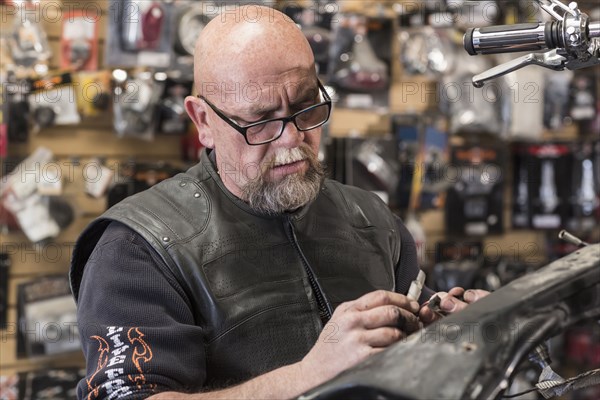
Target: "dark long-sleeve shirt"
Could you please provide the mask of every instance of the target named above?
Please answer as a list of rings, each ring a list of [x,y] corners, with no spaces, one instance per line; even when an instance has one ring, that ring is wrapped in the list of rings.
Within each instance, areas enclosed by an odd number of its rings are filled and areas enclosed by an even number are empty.
[[[125,398],[129,399],[146,398],[152,394],[164,391],[196,392],[208,389],[203,386],[206,377],[205,358],[202,330],[194,321],[191,304],[184,291],[164,262],[146,241],[137,234],[122,224],[113,221],[106,230],[92,254],[84,270],[79,296],[78,309],[78,322],[83,349],[87,362],[87,377],[78,384],[78,398],[103,399]],[[403,225],[399,222],[402,238],[401,265],[414,265],[414,271],[403,271],[400,281],[408,282],[416,277],[418,270],[414,242]],[[428,297],[432,292],[425,288],[421,301]]]

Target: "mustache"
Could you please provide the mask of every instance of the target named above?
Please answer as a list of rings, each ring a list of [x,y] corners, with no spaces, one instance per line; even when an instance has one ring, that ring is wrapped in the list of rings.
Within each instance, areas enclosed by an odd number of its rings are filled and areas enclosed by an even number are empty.
[[[274,154],[270,156],[266,164],[268,168],[284,165],[303,160],[309,160],[310,163],[312,159],[313,160],[317,160],[317,156],[312,150],[306,143],[301,143],[299,146],[291,149],[283,148],[276,149]]]
[[[273,154],[269,159],[271,163],[271,168],[265,168],[254,180],[250,180],[242,190],[242,199],[248,203],[253,209],[266,214],[275,214],[294,210],[311,202],[317,197],[322,183],[326,174],[324,167],[319,161],[317,156],[308,145],[301,145],[294,149],[284,149],[278,153]],[[306,173],[302,175],[296,174],[291,174],[278,181],[268,179],[276,160],[294,159],[289,157],[297,157],[296,151],[300,153],[303,158],[310,164]]]

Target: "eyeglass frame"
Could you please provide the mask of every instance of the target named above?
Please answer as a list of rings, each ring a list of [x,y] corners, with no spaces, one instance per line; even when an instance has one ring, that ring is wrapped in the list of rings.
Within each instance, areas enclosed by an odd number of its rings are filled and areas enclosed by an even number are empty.
[[[213,104],[202,95],[197,95],[197,97],[204,101],[221,119],[243,136],[247,144],[253,146],[267,144],[272,142],[280,138],[285,130],[286,125],[290,122],[292,122],[298,131],[306,132],[322,126],[327,123],[331,115],[332,101],[324,86],[319,79],[317,79],[318,87],[323,94],[325,101],[315,104],[286,117],[274,118],[253,122],[244,126],[239,125],[236,121],[229,117],[222,111]],[[250,143],[247,137],[247,130],[251,127],[275,121],[283,121],[283,124],[280,133],[273,138],[259,143]],[[327,117],[323,122],[309,129],[300,129],[295,120],[298,115],[324,105],[328,105]]]

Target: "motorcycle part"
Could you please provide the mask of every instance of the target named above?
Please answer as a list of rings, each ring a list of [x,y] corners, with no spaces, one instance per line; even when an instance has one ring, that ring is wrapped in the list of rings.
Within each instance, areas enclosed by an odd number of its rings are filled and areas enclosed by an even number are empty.
[[[557,21],[485,27],[481,28],[469,28],[463,38],[463,44],[466,51],[471,55],[543,50],[552,49],[542,53],[531,53],[492,68],[473,77],[472,83],[476,87],[482,87],[485,82],[529,65],[538,65],[552,70],[577,69],[589,67],[600,63],[600,22],[596,21],[590,23],[588,15],[580,11],[576,2],[572,2],[567,6],[557,0],[537,0],[541,7]]]
[[[74,218],[74,211],[72,206],[64,198],[57,196],[48,196],[49,201],[48,208],[50,215],[58,225],[61,230],[66,228],[73,222]]]
[[[37,13],[29,11],[29,2],[21,5],[20,11],[20,15],[16,17],[12,34],[9,41],[12,59],[18,64],[28,67],[47,61],[51,55],[50,47],[48,43],[46,34],[37,20],[29,17]]]
[[[178,22],[175,37],[175,47],[176,51],[184,55],[193,55],[196,41],[202,31],[211,18],[203,13],[203,6],[192,6],[183,10],[178,18]]]
[[[411,32],[403,32],[400,36],[402,43],[401,60],[405,71],[410,74],[430,74],[436,76],[443,74],[451,70],[454,64],[454,51],[448,39],[441,35],[439,31],[427,26]]]
[[[70,64],[76,71],[82,68],[91,56],[91,46],[89,42],[83,38],[79,40],[73,40],[69,45],[69,58]]]
[[[143,50],[156,50],[159,46],[160,38],[164,20],[165,12],[161,3],[157,1],[153,1],[149,3],[145,1],[130,0],[121,2],[121,39],[121,45],[124,50],[133,52],[137,52]],[[131,15],[133,9],[133,16]]]
[[[56,113],[53,108],[46,106],[40,106],[35,108],[33,112],[33,117],[37,125],[41,128],[45,128],[49,127],[53,125],[56,118]]]
[[[560,200],[557,195],[557,191],[555,181],[554,167],[550,160],[545,160],[542,164],[541,185],[539,189],[539,193],[543,211],[545,213],[550,213],[554,211],[558,205]]]
[[[27,142],[29,135],[29,129],[30,127],[28,117],[30,109],[28,101],[15,101],[9,100],[7,117],[8,123],[7,127],[8,133],[8,139],[9,143],[20,143]]]
[[[305,393],[299,399],[353,399],[376,398],[381,400],[452,399],[467,399],[478,400],[499,398],[508,387],[509,380],[519,364],[537,345],[551,336],[580,321],[600,317],[600,259],[598,255],[600,243],[586,247],[510,283],[471,305],[466,309],[442,319],[344,372],[327,382]],[[424,379],[435,381],[435,385],[424,384]]]
[[[94,97],[92,101],[93,107],[101,111],[106,111],[108,108],[110,102],[110,98],[108,94],[106,93],[99,93],[94,96]]]
[[[561,230],[558,235],[559,238],[578,247],[588,246],[590,244],[580,239],[574,235],[565,230]]]

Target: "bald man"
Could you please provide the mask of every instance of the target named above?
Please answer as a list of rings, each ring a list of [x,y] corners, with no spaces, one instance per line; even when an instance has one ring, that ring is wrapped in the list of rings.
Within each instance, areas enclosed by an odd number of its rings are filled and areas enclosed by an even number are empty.
[[[331,101],[316,75],[312,51],[300,30],[284,15],[272,9],[253,6],[231,10],[212,20],[201,33],[195,52],[195,84],[199,96],[186,98],[186,108],[206,149],[198,165],[114,206],[85,230],[74,249],[70,276],[73,293],[78,304],[79,329],[87,365],[87,377],[78,384],[78,398],[243,398],[278,399],[295,397],[421,328],[418,302],[405,296],[418,271],[414,242],[402,224],[374,194],[326,179],[317,157],[322,127],[330,115]],[[450,299],[448,304],[456,309],[465,306]],[[423,322],[435,317],[422,312]],[[425,291],[421,303],[432,293]]]

